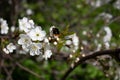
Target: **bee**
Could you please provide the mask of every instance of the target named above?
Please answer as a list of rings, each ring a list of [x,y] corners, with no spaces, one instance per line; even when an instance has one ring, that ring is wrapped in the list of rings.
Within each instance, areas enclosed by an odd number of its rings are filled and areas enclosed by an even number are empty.
[[[59,39],[60,33],[59,29],[54,26],[53,25],[50,29],[50,34],[49,41],[51,42],[55,42],[56,40],[56,43]]]
[[[53,25],[50,29],[50,36],[54,38],[58,38],[60,35],[60,31],[58,30],[59,29],[54,26]]]

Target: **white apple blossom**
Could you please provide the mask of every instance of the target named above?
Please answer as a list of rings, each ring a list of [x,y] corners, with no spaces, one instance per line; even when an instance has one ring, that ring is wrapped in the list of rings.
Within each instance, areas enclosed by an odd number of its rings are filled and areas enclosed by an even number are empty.
[[[45,57],[45,61],[46,60],[51,57],[52,53],[52,51],[48,49],[49,50],[45,50],[43,57],[44,59]]]
[[[28,48],[32,42],[30,37],[28,35],[24,34],[20,34],[20,39],[18,40],[18,44],[22,45],[22,48],[26,51],[30,50]]]
[[[13,32],[15,31],[15,26],[11,26],[11,30],[10,28],[11,32]]]
[[[26,12],[27,15],[32,15],[33,13],[34,12],[30,9],[27,9]]]
[[[49,41],[47,37],[46,39],[45,37],[44,42],[49,44]]]
[[[105,26],[104,29],[106,33],[107,34],[103,37],[103,41],[106,49],[109,49],[110,45],[109,43],[112,37],[112,33],[111,29],[107,26]]]
[[[44,42],[44,53],[42,57],[46,59],[44,60],[46,60],[51,57],[52,53],[52,51],[50,49],[50,44],[48,39],[46,37],[44,40],[45,44]]]
[[[111,14],[104,12],[99,15],[99,16],[109,19],[111,19],[113,16]]]
[[[91,6],[96,8],[101,6],[102,4],[101,0],[86,0],[86,3],[91,5]]]
[[[7,48],[7,49],[11,54],[13,51],[14,49],[15,51],[16,47],[13,43],[9,43],[6,48]]]
[[[109,49],[110,45],[109,42],[105,42],[104,44],[106,49]]]
[[[70,40],[66,40],[65,44],[67,45],[71,45],[72,43],[72,41]]]
[[[96,20],[99,20],[100,18],[106,21],[106,22],[110,22],[110,21],[113,17],[113,15],[109,13],[103,12],[99,14],[96,18]]]
[[[98,51],[102,48],[102,44],[98,43],[100,44],[97,44],[96,52],[97,51]]]
[[[103,42],[109,42],[110,41],[112,37],[112,33],[111,29],[107,26],[105,26],[104,29],[106,33],[106,34],[103,39]]]
[[[40,43],[32,43],[29,47],[31,57],[32,56],[41,54],[43,53],[39,50],[42,48],[42,44]]]
[[[120,0],[118,0],[114,3],[114,7],[120,10]]]
[[[87,31],[84,30],[82,33],[82,35],[87,35]]]
[[[55,41],[52,43],[55,45],[59,44]]]
[[[1,17],[0,22],[1,26],[0,24],[1,32],[1,34],[7,34],[9,29],[8,25],[6,21],[7,20],[3,20]]]
[[[5,48],[3,48],[3,51],[7,54],[9,54],[9,51]]]
[[[24,17],[22,18],[24,19],[19,19],[19,27],[20,31],[23,31],[28,32],[32,29],[34,28],[34,24],[33,20],[29,20],[28,18]]]
[[[103,3],[99,0],[95,1],[97,2],[92,2],[91,5],[95,7],[100,7],[102,4]]]
[[[97,8],[103,5],[108,3],[109,2],[111,1],[109,0],[86,0],[86,3],[91,5],[93,7]]]
[[[75,50],[77,50],[79,46],[79,39],[77,35],[75,34],[77,33],[74,33],[72,38],[73,44],[75,48]]]
[[[72,44],[74,49],[73,50],[74,52],[78,49],[79,45],[79,39],[77,35],[76,34],[75,32],[74,34],[64,37],[67,39],[71,39],[72,40]]]
[[[40,41],[44,40],[45,36],[46,36],[46,32],[42,30],[40,26],[37,26],[37,27],[31,30],[28,34],[30,38],[34,41],[38,41],[36,40]]]

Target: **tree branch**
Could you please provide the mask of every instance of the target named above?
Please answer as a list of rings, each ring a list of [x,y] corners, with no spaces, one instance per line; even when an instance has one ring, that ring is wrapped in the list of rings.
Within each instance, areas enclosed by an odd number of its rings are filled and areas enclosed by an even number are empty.
[[[93,53],[83,57],[79,57],[80,60],[77,62],[73,62],[75,63],[71,66],[69,68],[65,73],[62,78],[61,80],[66,80],[66,79],[73,70],[75,70],[75,68],[83,62],[90,59],[94,58],[98,56],[105,55],[109,55],[114,56],[116,60],[120,60],[120,53],[119,55],[120,51],[120,48],[117,49],[109,50],[100,51],[94,52]]]
[[[20,63],[16,62],[16,65],[20,68],[26,71],[39,78],[41,78],[41,76],[29,69],[21,65]]]

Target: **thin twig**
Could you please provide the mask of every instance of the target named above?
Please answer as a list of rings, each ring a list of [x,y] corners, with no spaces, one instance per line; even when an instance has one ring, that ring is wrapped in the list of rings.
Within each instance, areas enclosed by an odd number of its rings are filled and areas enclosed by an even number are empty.
[[[41,78],[40,75],[39,75],[31,70],[21,65],[20,63],[16,62],[16,65],[20,68],[26,71],[39,78]]]
[[[117,17],[116,17],[107,24],[108,25],[109,25],[114,22],[118,20],[120,20],[120,16],[119,16]]]
[[[0,39],[5,38],[9,39],[11,37],[7,35],[0,35]]]
[[[15,62],[16,66],[17,66],[22,69],[37,77],[40,78],[44,78],[42,77],[38,74],[33,71],[22,65],[18,62],[17,61]],[[10,55],[6,55],[1,49],[0,53],[4,53],[2,54],[3,56],[1,57],[5,58],[5,57],[9,59],[14,62],[15,61]]]
[[[6,80],[13,80],[11,74],[12,74],[11,71],[10,71],[5,67],[3,67],[4,70],[6,74],[7,75]]]
[[[75,68],[83,62],[87,60],[92,59],[98,56],[105,55],[113,55],[117,57],[120,57],[118,55],[120,52],[120,48],[112,50],[107,50],[94,52],[91,54],[83,57],[79,57],[80,60],[78,62],[74,62],[74,65],[69,67],[69,68],[63,76],[61,80],[66,80],[66,79],[73,70],[75,70]]]

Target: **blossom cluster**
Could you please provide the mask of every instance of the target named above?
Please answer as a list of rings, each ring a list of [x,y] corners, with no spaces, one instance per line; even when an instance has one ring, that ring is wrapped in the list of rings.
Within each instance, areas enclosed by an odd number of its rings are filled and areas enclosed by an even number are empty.
[[[0,25],[1,31],[0,30],[1,34],[7,34],[9,29],[7,22],[7,21],[1,18],[0,17],[0,21],[1,27]]]
[[[59,36],[60,34],[59,30],[54,26],[50,27],[50,31],[49,33],[51,34],[47,35],[47,32],[43,30],[41,26],[39,26],[35,25],[33,20],[26,18],[28,17],[23,17],[23,18],[18,20],[19,26],[19,38],[17,42],[18,43],[14,43],[10,42],[7,46],[3,48],[3,50],[6,54],[13,53],[14,53],[14,50],[19,51],[19,53],[23,53],[25,54],[29,53],[32,56],[39,55],[46,60],[51,57],[52,53],[53,55],[51,48],[52,50],[52,46],[57,46],[60,40],[61,40]],[[62,46],[68,46],[68,45],[73,47],[69,47],[72,48],[73,52],[77,51],[78,49],[79,43],[79,39],[76,34],[76,33],[73,34],[65,36],[66,43]],[[7,22],[4,20],[2,19],[0,20],[1,24],[1,34],[7,34],[9,29]],[[52,44],[54,45],[51,46],[51,43]]]
[[[86,3],[90,5],[95,8],[101,7],[102,5],[107,4],[112,1],[110,0],[86,0]],[[120,9],[120,0],[116,0],[113,5],[114,8],[119,9]]]

